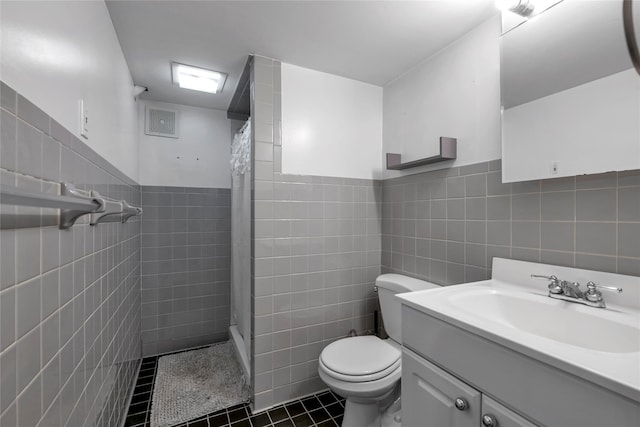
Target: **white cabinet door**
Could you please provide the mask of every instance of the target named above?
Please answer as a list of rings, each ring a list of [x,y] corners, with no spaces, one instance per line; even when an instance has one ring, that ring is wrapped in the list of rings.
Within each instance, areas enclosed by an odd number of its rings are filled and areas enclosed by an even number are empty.
[[[481,422],[483,427],[536,427],[536,426],[504,406],[484,394],[482,397],[482,415]]]
[[[409,350],[404,349],[402,359],[402,427],[478,427],[481,411],[481,394],[477,391],[439,368],[416,355]]]

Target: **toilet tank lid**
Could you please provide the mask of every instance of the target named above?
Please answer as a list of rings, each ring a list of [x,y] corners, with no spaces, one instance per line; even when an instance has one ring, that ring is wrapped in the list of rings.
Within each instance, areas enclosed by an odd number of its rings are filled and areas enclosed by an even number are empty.
[[[429,282],[398,274],[382,274],[376,280],[376,286],[385,289],[398,293],[417,291],[439,287],[439,285]]]

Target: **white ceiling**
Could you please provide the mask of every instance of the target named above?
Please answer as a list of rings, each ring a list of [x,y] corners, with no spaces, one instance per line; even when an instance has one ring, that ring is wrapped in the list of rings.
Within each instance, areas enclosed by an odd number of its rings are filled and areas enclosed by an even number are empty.
[[[255,54],[273,58],[292,64],[382,86],[447,45],[497,12],[493,0],[358,1],[107,1],[107,5],[135,84],[149,87],[149,91],[142,96],[147,99],[223,110],[227,109],[248,55]],[[214,95],[180,89],[171,83],[171,61],[227,72],[229,76],[222,93]]]

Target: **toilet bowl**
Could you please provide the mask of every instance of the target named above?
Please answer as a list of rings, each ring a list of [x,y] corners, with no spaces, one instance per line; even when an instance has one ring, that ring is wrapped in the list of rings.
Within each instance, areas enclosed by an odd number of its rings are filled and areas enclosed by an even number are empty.
[[[389,335],[389,339],[381,339],[375,336],[361,336],[339,339],[324,348],[319,358],[318,372],[320,377],[329,388],[337,394],[347,398],[342,427],[382,427],[399,426],[399,408],[393,404],[394,415],[384,412],[399,395],[400,391],[399,385],[401,376],[401,357],[400,302],[393,296],[398,293],[421,290],[437,287],[435,284],[395,274],[386,274],[378,277],[376,283],[384,324]]]
[[[361,336],[342,339],[334,342],[324,349],[319,360],[319,376],[331,390],[347,399],[344,417],[343,426],[357,426],[366,427],[380,426],[380,402],[387,400],[396,391],[401,374],[401,352],[399,348],[375,336]]]

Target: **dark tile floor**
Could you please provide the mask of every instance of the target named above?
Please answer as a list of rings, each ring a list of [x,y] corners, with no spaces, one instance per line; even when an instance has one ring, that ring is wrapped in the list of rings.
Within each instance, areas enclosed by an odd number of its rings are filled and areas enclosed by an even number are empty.
[[[183,427],[312,427],[337,427],[341,426],[344,409],[344,399],[328,391],[288,403],[257,414],[251,414],[248,404],[239,404],[176,426]],[[158,357],[151,357],[143,359],[126,420],[125,427],[150,427],[151,401]]]

